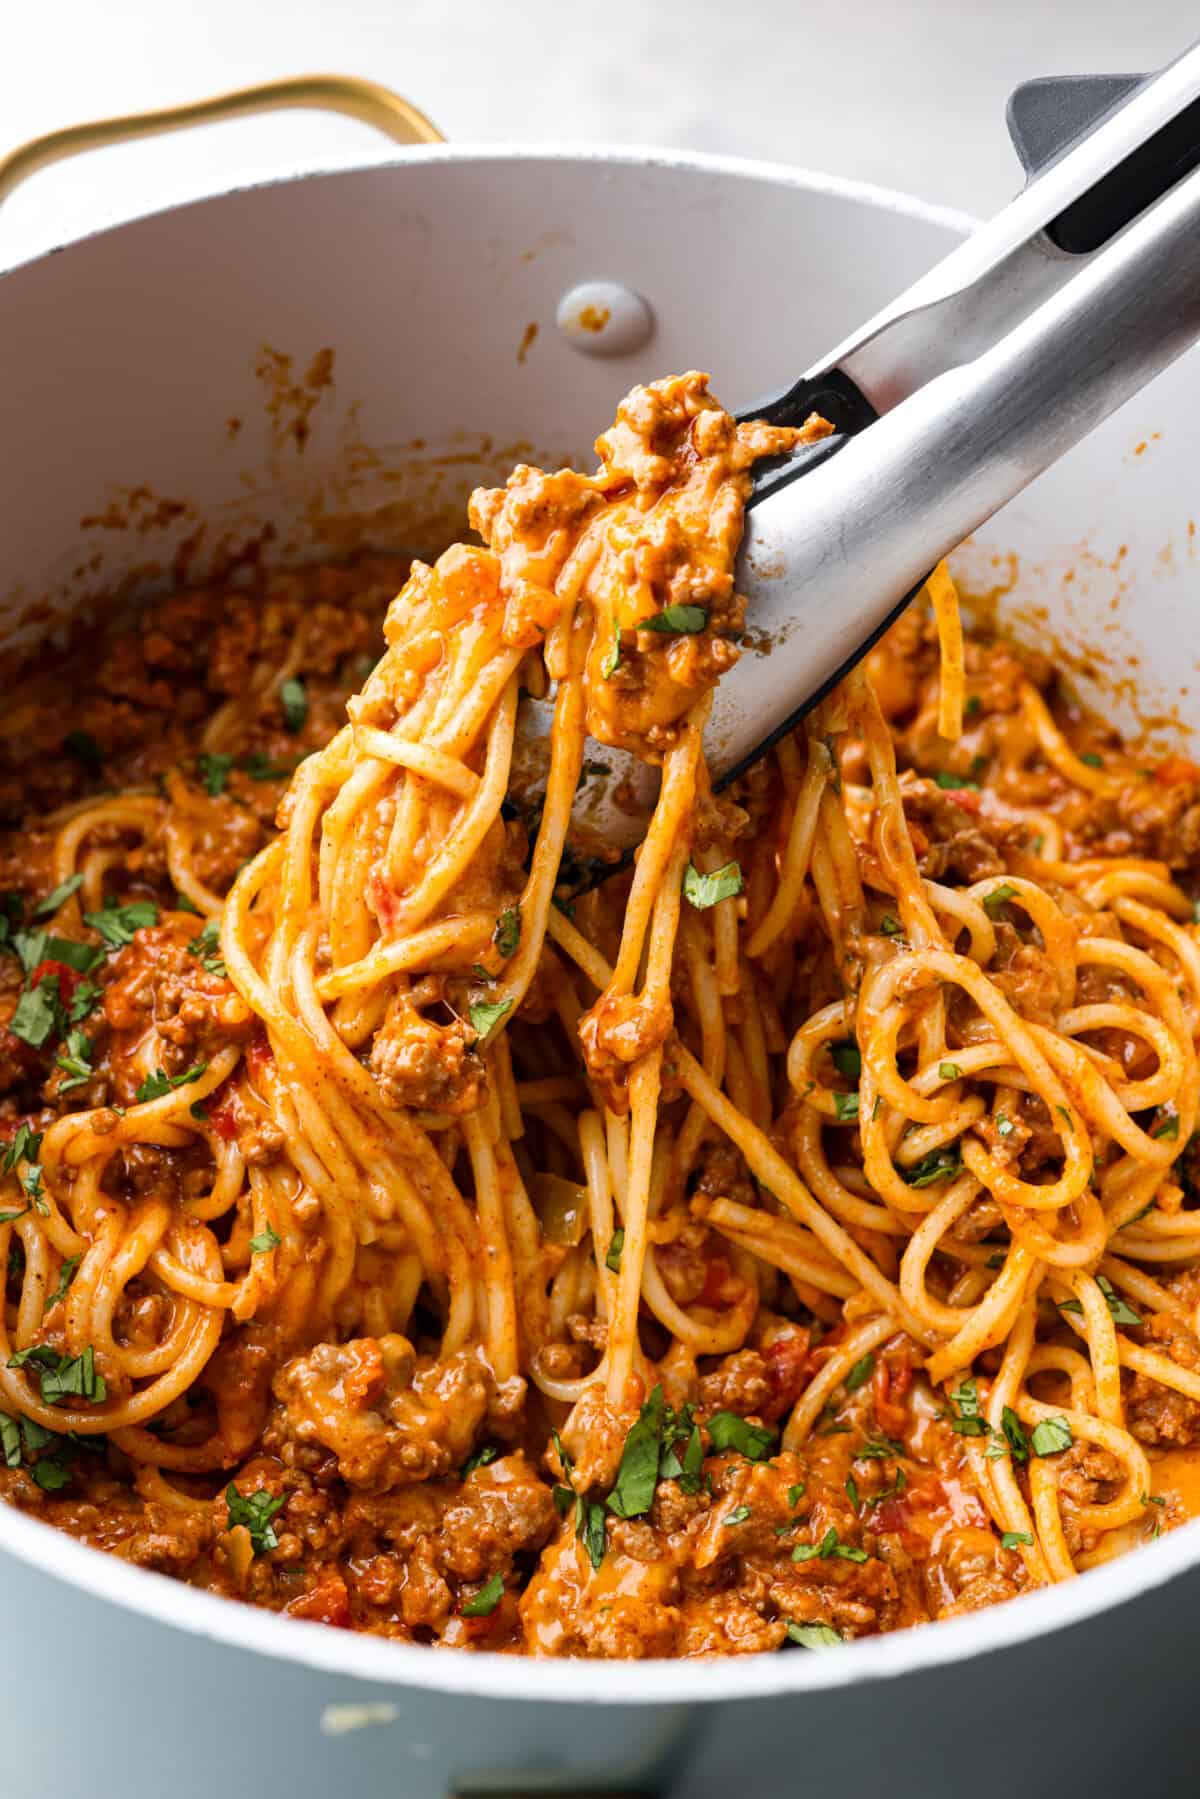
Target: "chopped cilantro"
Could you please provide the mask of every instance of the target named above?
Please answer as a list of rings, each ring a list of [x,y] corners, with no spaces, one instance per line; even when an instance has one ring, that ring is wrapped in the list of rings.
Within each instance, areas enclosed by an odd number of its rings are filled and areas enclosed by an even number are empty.
[[[944,770],[938,772],[935,776],[936,785],[941,789],[950,791],[961,790],[979,791],[978,783],[965,777]]]
[[[280,1245],[282,1240],[272,1227],[268,1226],[264,1231],[252,1237],[249,1246],[252,1254],[256,1255],[270,1252]]]
[[[751,1518],[751,1508],[743,1503],[734,1508],[722,1521],[724,1526],[738,1526]]]
[[[1033,1538],[1030,1533],[1024,1532],[1007,1531],[1003,1533],[1000,1540],[1002,1548],[1009,1550],[1014,1550],[1022,1546],[1032,1546]]]
[[[785,1499],[789,1508],[794,1510],[806,1491],[806,1486],[805,1482],[799,1482],[789,1488]]]
[[[460,1476],[464,1479],[477,1469],[487,1466],[499,1459],[501,1453],[498,1447],[490,1444],[485,1444],[471,1454],[460,1468]]]
[[[1094,752],[1084,752],[1079,755],[1079,761],[1088,767],[1097,768],[1103,768],[1103,760],[1101,756]]]
[[[902,935],[903,927],[900,921],[893,914],[885,914],[880,923],[880,930],[886,936],[895,938]]]
[[[833,1042],[829,1045],[830,1055],[836,1069],[845,1078],[857,1082],[861,1075],[861,1054],[857,1044],[851,1037]]]
[[[871,1378],[875,1368],[875,1357],[873,1353],[869,1352],[853,1365],[846,1377],[844,1384],[847,1392],[855,1392]]]
[[[9,1027],[14,1035],[34,1048],[42,1048],[50,1037],[60,1031],[64,1017],[57,976],[46,976],[34,987],[25,989],[20,996]]]
[[[939,1077],[946,1082],[958,1080],[962,1075],[962,1070],[959,1065],[951,1061],[945,1061],[939,1064]]]
[[[848,1094],[836,1092],[832,1095],[833,1099],[835,1116],[839,1122],[849,1122],[859,1119],[859,1096],[858,1092]]]

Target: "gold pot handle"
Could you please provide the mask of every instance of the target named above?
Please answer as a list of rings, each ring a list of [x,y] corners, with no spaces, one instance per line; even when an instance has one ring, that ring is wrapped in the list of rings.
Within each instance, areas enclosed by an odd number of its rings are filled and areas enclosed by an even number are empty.
[[[443,136],[424,113],[388,88],[367,79],[323,74],[287,78],[227,92],[209,98],[164,109],[83,123],[53,131],[23,144],[0,158],[0,205],[28,177],[55,162],[81,152],[191,126],[265,112],[295,108],[333,110],[361,120],[403,144],[444,142]]]

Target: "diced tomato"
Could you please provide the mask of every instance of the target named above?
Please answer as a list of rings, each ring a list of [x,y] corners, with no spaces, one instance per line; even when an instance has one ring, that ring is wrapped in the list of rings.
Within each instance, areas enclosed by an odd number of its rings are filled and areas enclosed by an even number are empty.
[[[1167,757],[1157,765],[1154,771],[1155,779],[1165,786],[1200,783],[1200,769],[1195,762],[1181,755],[1174,754]]]
[[[983,794],[969,789],[952,789],[947,792],[946,796],[954,805],[967,812],[975,815],[980,814]]]
[[[762,1351],[772,1392],[771,1398],[762,1413],[770,1421],[781,1416],[792,1407],[810,1378],[808,1332],[798,1331],[778,1339]]]
[[[304,1594],[289,1602],[284,1609],[288,1615],[322,1623],[340,1628],[350,1628],[351,1620],[348,1591],[344,1580],[336,1568],[325,1568],[320,1571],[316,1585]]]
[[[36,988],[44,979],[55,975],[59,981],[59,992],[64,1004],[70,1004],[80,980],[79,974],[67,964],[54,959],[47,959],[36,965],[30,977],[30,988]]]
[[[873,1527],[881,1533],[899,1533],[911,1528],[912,1516],[906,1499],[893,1497],[885,1500],[877,1507],[874,1516]]]
[[[902,1401],[912,1382],[912,1367],[906,1361],[894,1366],[881,1356],[876,1366],[872,1386],[872,1396],[876,1420],[883,1433],[894,1438],[903,1438],[909,1419]]]
[[[235,1140],[237,1133],[237,1114],[232,1090],[228,1083],[224,1083],[203,1105],[210,1122],[220,1137],[227,1142]]]
[[[394,927],[399,916],[400,902],[399,896],[383,877],[379,871],[375,871],[368,877],[367,886],[368,903],[385,931],[390,932]]]
[[[245,1051],[245,1060],[252,1073],[258,1071],[273,1060],[273,1053],[265,1033],[258,1033],[249,1042]]]

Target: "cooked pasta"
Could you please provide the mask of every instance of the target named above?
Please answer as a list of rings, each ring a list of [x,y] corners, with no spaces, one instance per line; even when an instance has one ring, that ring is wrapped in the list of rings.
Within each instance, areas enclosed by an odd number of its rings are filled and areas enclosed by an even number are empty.
[[[570,1655],[692,1655],[817,1646],[939,1617],[1062,1580],[1189,1515],[1200,1441],[1200,1228],[1190,1164],[1198,1101],[1200,770],[1178,756],[1148,767],[1064,695],[1044,659],[964,630],[947,568],[863,665],[730,791],[714,792],[703,750],[713,691],[744,636],[734,568],[753,462],[828,430],[738,426],[694,374],[634,390],[599,443],[595,475],[522,469],[470,503],[480,542],[414,564],[371,641],[396,581],[383,560],[183,594],[22,696],[3,731],[3,989],[0,1423],[5,1497],[129,1559],[293,1615],[452,1646]],[[659,796],[637,857],[592,885],[581,871],[606,850],[572,825],[579,785],[607,779],[589,736],[660,769]],[[531,782],[522,732],[525,695],[554,703],[545,780]]]

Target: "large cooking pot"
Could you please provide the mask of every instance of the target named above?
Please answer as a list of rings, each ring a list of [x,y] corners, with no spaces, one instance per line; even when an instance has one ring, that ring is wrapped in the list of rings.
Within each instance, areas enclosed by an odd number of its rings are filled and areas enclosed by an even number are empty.
[[[363,541],[417,550],[444,538],[467,489],[524,453],[580,455],[636,380],[700,365],[735,409],[768,395],[952,246],[971,221],[890,193],[802,171],[676,153],[423,145],[378,166],[298,176],[145,217],[7,271],[0,280],[0,621],[14,658],[107,595],[145,592],[245,557],[329,556]],[[829,1651],[686,1664],[550,1664],[397,1645],[246,1609],[94,1552],[18,1513],[0,1508],[0,1784],[6,1799],[241,1795],[425,1799],[450,1793],[875,1794],[1048,1792],[1069,1778],[1078,1791],[1194,1793],[1188,1709],[1200,1524],[1058,1588],[937,1626]],[[1200,443],[1193,356],[1156,384],[982,532],[959,561],[971,588],[1058,651],[1121,726],[1176,734],[1197,723],[1195,500]],[[647,303],[615,309],[626,334],[580,329],[581,307],[558,304],[579,282],[617,282]],[[272,101],[329,101],[367,116],[390,104],[377,89],[330,81],[269,90]],[[65,133],[7,165],[9,179],[78,142]],[[397,102],[388,127],[400,135],[437,135]]]

